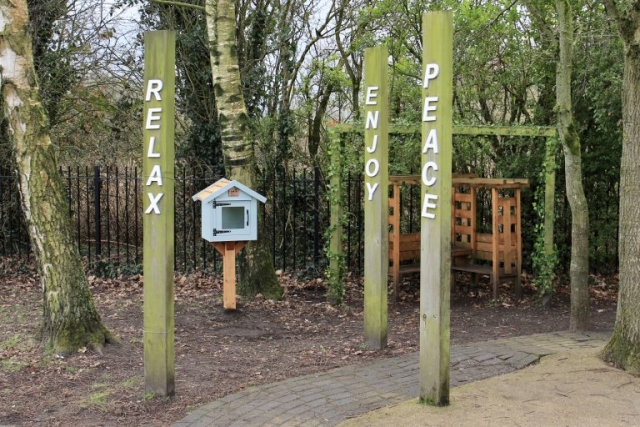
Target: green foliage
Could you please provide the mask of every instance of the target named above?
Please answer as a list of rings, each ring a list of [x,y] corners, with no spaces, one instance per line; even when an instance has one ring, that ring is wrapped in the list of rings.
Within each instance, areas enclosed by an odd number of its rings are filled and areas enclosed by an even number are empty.
[[[331,160],[329,168],[328,177],[330,182],[327,194],[333,215],[339,213],[339,218],[332,218],[331,225],[325,232],[325,241],[329,243],[325,249],[326,255],[329,261],[329,267],[326,271],[326,275],[328,283],[328,290],[327,295],[332,304],[341,305],[346,291],[345,281],[346,275],[346,256],[342,248],[344,235],[342,231],[346,224],[346,218],[343,212],[342,205],[344,201],[342,196],[343,192],[341,187],[344,181],[343,158],[343,142],[339,140],[335,134],[331,133],[329,139],[329,144],[328,155]],[[332,242],[335,233],[338,233],[335,239],[339,239],[339,249],[333,248]]]
[[[623,65],[620,59],[622,55],[622,47],[619,38],[608,36],[617,30],[598,14],[579,14],[580,23],[585,29],[582,36],[577,42],[574,49],[574,117],[582,145],[583,173],[583,183],[589,206],[590,239],[590,256],[589,263],[592,268],[608,275],[616,271],[618,262],[617,244],[618,240],[618,205],[621,149],[622,151],[622,96],[621,92]]]
[[[176,114],[184,119],[178,121],[177,130],[181,137],[177,137],[176,158],[183,163],[222,175],[224,171],[222,163],[222,147],[219,122],[213,89],[213,82],[207,38],[206,20],[203,10],[147,2],[140,9],[143,28],[157,30],[167,29],[176,30]]]
[[[327,246],[324,250],[330,265],[335,264],[338,268],[327,268],[325,274],[328,285],[327,296],[332,305],[341,305],[346,291],[346,287],[345,283],[346,277],[346,256],[343,251],[335,253]],[[329,227],[326,231],[325,237],[327,241],[330,241],[332,233],[335,233],[335,227]]]
[[[558,261],[557,251],[555,246],[551,252],[547,252],[545,245],[545,235],[544,224],[546,212],[544,202],[544,186],[539,186],[535,194],[535,200],[533,204],[533,209],[538,219],[534,226],[535,240],[533,251],[531,255],[532,268],[534,273],[533,282],[538,291],[538,295],[544,306],[555,292],[553,287]]]

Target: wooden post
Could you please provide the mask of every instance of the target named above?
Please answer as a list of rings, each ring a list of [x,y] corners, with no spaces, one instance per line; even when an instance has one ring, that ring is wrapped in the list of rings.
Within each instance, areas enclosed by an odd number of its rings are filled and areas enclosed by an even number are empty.
[[[389,201],[390,205],[387,207],[393,211],[393,215],[390,215],[390,222],[391,230],[388,237],[392,247],[392,269],[391,276],[393,283],[393,296],[394,302],[397,302],[398,292],[398,283],[400,279],[400,201],[401,183],[395,181],[392,186],[392,195]]]
[[[226,310],[236,310],[236,255],[243,249],[247,242],[245,241],[230,241],[228,242],[219,242],[213,243],[214,248],[219,252],[223,259],[223,308]]]
[[[422,181],[420,303],[420,402],[440,406],[449,404],[450,374],[450,290],[451,246],[452,157],[453,47],[453,17],[450,11],[427,12],[423,16],[423,55],[422,168]]]
[[[498,192],[496,187],[491,187],[492,225],[492,274],[493,296],[493,301],[497,300],[498,295],[497,291],[498,287],[499,269],[499,226],[498,215],[499,207]]]
[[[522,235],[521,206],[521,191],[520,187],[515,189],[516,205],[516,268],[515,291],[517,299],[521,299],[522,295],[521,277],[522,271]]]
[[[334,288],[338,286],[338,281],[342,282],[344,280],[343,273],[343,268],[341,260],[344,256],[342,242],[343,234],[342,215],[343,217],[342,182],[343,158],[343,141],[337,138],[339,134],[330,130],[329,134],[331,142],[330,156],[331,166],[330,189],[330,225],[331,235],[329,245],[330,258],[329,261],[329,268],[331,279],[330,287]],[[329,292],[331,298],[337,299],[331,303],[339,303],[340,296],[333,294],[336,293]]]
[[[547,138],[546,144],[545,167],[545,203],[544,207],[545,211],[544,218],[544,249],[546,254],[549,255],[554,251],[554,215],[555,193],[555,170],[556,166],[555,162],[556,142],[556,136]]]
[[[143,224],[144,252],[143,261],[144,283],[144,366],[146,391],[161,396],[168,396],[174,394],[174,179],[175,70],[175,32],[169,31],[145,32],[144,107],[143,130],[144,144],[143,187],[144,213]]]
[[[365,345],[372,349],[381,349],[387,346],[388,313],[387,298],[389,259],[388,254],[388,106],[387,71],[388,53],[386,47],[365,48],[365,193],[364,198],[365,226],[364,301],[364,323]]]

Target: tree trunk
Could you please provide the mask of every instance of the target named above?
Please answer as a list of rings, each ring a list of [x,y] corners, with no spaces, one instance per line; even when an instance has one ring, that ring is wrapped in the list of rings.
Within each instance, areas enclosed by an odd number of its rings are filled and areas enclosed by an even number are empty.
[[[619,240],[619,289],[616,319],[613,334],[603,352],[604,359],[613,363],[618,367],[640,375],[640,205],[638,201],[640,197],[640,36],[640,1],[620,1],[606,0],[605,5],[608,13],[617,23],[624,44],[625,58],[623,82],[623,138],[620,185]]]
[[[207,0],[205,4],[207,19],[207,25],[214,89],[219,117],[226,174],[229,179],[238,181],[251,188],[255,188],[254,155],[250,132],[248,116],[242,90],[236,41],[236,23],[235,2],[231,0]],[[240,256],[239,283],[238,290],[242,295],[251,296],[261,292],[265,297],[279,299],[282,295],[282,289],[275,274],[270,252],[264,239],[246,245],[244,256]]]
[[[77,247],[73,241],[66,200],[54,150],[48,132],[48,120],[44,109],[39,99],[34,68],[31,41],[28,29],[28,16],[26,0],[0,0],[0,21],[4,26],[0,36],[0,65],[2,72],[2,94],[4,114],[8,121],[9,132],[20,177],[20,193],[31,242],[37,261],[43,289],[43,320],[41,328],[41,340],[59,354],[69,354],[84,346],[100,349],[106,343],[114,338],[103,325],[92,300]]]
[[[589,240],[588,207],[582,183],[581,149],[580,140],[573,121],[572,110],[571,79],[573,33],[572,14],[568,0],[556,0],[556,6],[558,17],[559,49],[559,58],[556,74],[556,106],[559,137],[562,142],[565,159],[566,191],[572,215],[570,276],[571,290],[571,302],[570,331],[587,330],[589,322],[589,293],[588,284]]]

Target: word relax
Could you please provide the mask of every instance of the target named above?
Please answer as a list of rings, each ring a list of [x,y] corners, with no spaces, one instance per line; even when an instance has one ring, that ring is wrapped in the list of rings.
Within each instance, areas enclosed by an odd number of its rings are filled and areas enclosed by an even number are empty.
[[[148,108],[145,120],[145,129],[150,130],[159,130],[162,116],[162,107]],[[163,82],[157,79],[153,79],[148,81],[145,97],[145,102],[150,102],[153,95],[156,101],[161,101],[161,92],[163,88]],[[155,184],[159,187],[163,187],[162,174],[162,170],[160,164],[154,164],[145,185],[146,187],[150,187]],[[152,192],[148,192],[149,204],[148,208],[145,210],[145,214],[160,214],[159,202],[165,194],[159,191],[156,195]],[[148,143],[147,158],[154,159],[160,158],[161,154],[156,151],[156,136],[151,136]]]

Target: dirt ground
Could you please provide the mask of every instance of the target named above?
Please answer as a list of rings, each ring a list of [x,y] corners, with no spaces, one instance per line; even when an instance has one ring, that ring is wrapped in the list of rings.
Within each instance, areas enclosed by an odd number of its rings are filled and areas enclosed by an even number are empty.
[[[171,400],[144,394],[142,331],[142,277],[108,279],[89,277],[92,292],[104,324],[121,339],[121,344],[107,346],[102,354],[85,349],[68,358],[60,358],[42,348],[34,339],[42,313],[40,284],[35,274],[4,268],[0,259],[0,424],[63,426],[166,426],[184,417],[191,409],[247,387],[418,350],[419,280],[411,277],[402,284],[399,303],[389,305],[389,347],[381,352],[370,351],[363,345],[362,284],[361,279],[350,279],[344,307],[333,307],[324,299],[326,289],[321,279],[285,273],[279,277],[286,290],[284,301],[273,302],[259,297],[252,300],[239,300],[239,310],[228,314],[221,308],[221,282],[202,274],[176,277],[175,324],[175,354],[176,394]],[[569,308],[566,287],[560,286],[558,296],[547,308],[538,307],[535,290],[529,283],[524,286],[525,297],[520,301],[514,301],[508,283],[500,289],[501,301],[492,301],[490,288],[486,283],[473,287],[458,276],[458,283],[452,290],[451,336],[453,345],[499,338],[568,329]],[[611,330],[615,317],[616,278],[594,278],[592,289],[592,330]]]
[[[385,427],[391,425],[400,425],[404,427],[428,426],[433,427],[510,427],[514,426],[529,427],[565,427],[569,426],[590,427],[622,427],[637,426],[640,419],[640,378],[610,367],[597,357],[597,349],[580,349],[546,357],[538,364],[516,372],[465,385],[452,389],[450,406],[440,408],[421,405],[415,400],[375,411],[358,418],[342,423],[339,427]]]

